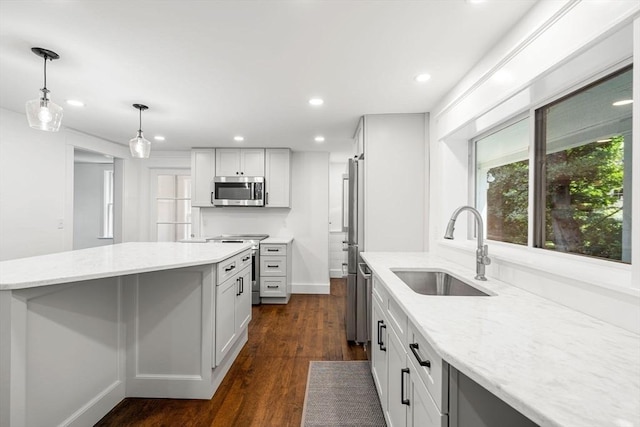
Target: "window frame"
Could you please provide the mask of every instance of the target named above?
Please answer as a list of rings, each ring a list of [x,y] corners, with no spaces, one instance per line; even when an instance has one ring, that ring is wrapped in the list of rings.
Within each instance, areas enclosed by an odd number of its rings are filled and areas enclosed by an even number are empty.
[[[631,267],[633,258],[628,262],[576,253],[568,253],[553,251],[544,248],[544,244],[546,197],[546,144],[542,144],[540,140],[546,140],[545,122],[539,119],[539,115],[544,109],[557,104],[575,95],[587,90],[634,68],[633,60],[624,62],[601,71],[591,78],[582,80],[572,85],[564,91],[548,98],[498,123],[481,133],[474,136],[468,140],[468,150],[469,156],[468,169],[469,173],[468,200],[472,206],[477,207],[477,161],[476,142],[507,128],[522,120],[528,120],[530,137],[528,146],[529,176],[528,234],[526,245],[522,245],[488,238],[492,245],[504,246],[508,248],[520,248],[539,251],[546,257],[556,257],[560,260],[564,259],[587,260],[603,265],[626,267]],[[468,239],[474,239],[477,234],[475,223],[472,218],[468,218]],[[487,236],[487,217],[483,214],[484,235]]]
[[[546,209],[546,191],[547,187],[546,176],[546,157],[547,153],[546,136],[546,121],[543,116],[545,110],[566,100],[578,94],[583,93],[596,86],[629,71],[633,71],[634,64],[632,62],[625,65],[608,69],[596,78],[577,84],[570,90],[539,106],[531,106],[531,115],[535,121],[533,139],[533,157],[530,161],[534,168],[533,173],[534,183],[533,190],[533,225],[533,239],[529,245],[535,248],[556,253],[565,253],[545,249]],[[598,259],[603,261],[631,265],[631,261],[627,262],[620,260],[586,255],[578,253],[568,252],[567,255],[575,255],[592,259]]]

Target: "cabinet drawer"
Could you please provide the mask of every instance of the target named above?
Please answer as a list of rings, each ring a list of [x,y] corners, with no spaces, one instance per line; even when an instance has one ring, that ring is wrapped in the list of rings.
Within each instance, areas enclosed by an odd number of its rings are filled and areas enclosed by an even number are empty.
[[[223,261],[218,264],[217,271],[217,285],[221,285],[224,281],[231,277],[240,270],[238,264],[240,259],[236,256]]]
[[[260,254],[263,255],[278,255],[282,256],[286,255],[286,245],[284,244],[261,244],[260,247]]]
[[[432,397],[440,412],[447,412],[448,404],[448,364],[439,357],[433,348],[422,335],[418,332],[416,327],[409,321],[408,330],[408,341],[407,354],[416,367],[416,371]],[[424,361],[423,366],[420,365],[420,361]],[[425,366],[428,362],[429,366]]]
[[[388,298],[387,310],[388,318],[389,322],[396,333],[402,342],[405,343],[407,335],[407,316],[401,306],[392,298]]]
[[[247,251],[242,253],[237,256],[238,260],[238,270],[241,270],[247,266],[250,266],[252,263],[252,255],[250,250]]]
[[[286,277],[260,277],[260,297],[285,297],[287,293],[286,284]]]
[[[386,291],[380,280],[377,276],[373,275],[373,282],[372,293],[375,300],[379,303],[381,307],[387,307],[387,302],[388,296]]]
[[[276,256],[262,256],[260,260],[260,276],[286,276],[287,268],[287,261],[286,257]]]

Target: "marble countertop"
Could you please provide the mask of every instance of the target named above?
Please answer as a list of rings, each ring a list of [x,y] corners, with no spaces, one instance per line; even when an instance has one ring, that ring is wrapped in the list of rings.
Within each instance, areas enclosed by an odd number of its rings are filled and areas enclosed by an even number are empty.
[[[219,262],[242,251],[251,248],[250,244],[231,245],[211,243],[204,244],[133,242],[51,254],[5,261],[0,262],[0,290],[15,290],[71,282],[155,271],[199,265]]]
[[[261,241],[260,243],[263,244],[286,244],[290,243],[294,240],[293,237],[285,237],[287,236],[282,237],[274,236],[275,237],[270,237]]]
[[[491,279],[485,282],[474,280],[474,271],[426,253],[392,253],[364,252],[362,257],[398,302],[403,306],[409,317],[444,360],[541,426],[583,427],[587,426],[640,427],[640,336],[545,299],[503,282]],[[439,268],[495,295],[488,297],[457,297],[427,296],[416,294],[390,270],[396,268],[419,269]]]

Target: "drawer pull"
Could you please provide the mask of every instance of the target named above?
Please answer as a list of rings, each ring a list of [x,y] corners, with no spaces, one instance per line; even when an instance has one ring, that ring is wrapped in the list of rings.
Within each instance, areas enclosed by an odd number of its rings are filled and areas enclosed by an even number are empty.
[[[275,289],[279,288],[279,285],[267,285],[267,288],[271,289]]]
[[[248,257],[242,258],[242,262],[245,262],[251,258],[251,256],[246,256]]]
[[[385,348],[384,343],[381,338],[381,330],[382,328],[386,329],[386,325],[385,325],[383,320],[378,320],[378,341],[379,349],[382,351],[386,351],[386,346]]]
[[[270,252],[278,252],[281,250],[277,248],[267,248],[267,251]]]
[[[410,401],[409,399],[405,399],[404,393],[405,389],[404,374],[410,374],[410,372],[409,368],[404,368],[402,369],[401,370],[401,398],[401,403],[405,405],[410,406]]]
[[[416,351],[420,348],[419,347],[418,343],[411,343],[409,346],[413,354],[418,362],[420,366],[424,366],[430,368],[432,363],[428,360],[422,360],[420,356]]]
[[[277,268],[280,266],[278,265],[267,265],[268,268]]]
[[[228,272],[234,269],[235,269],[235,265],[236,264],[232,265],[224,270],[226,272]]]

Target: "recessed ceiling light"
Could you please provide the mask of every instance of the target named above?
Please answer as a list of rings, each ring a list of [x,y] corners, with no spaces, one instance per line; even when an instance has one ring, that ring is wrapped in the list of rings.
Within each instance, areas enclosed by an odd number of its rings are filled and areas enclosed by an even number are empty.
[[[419,74],[414,77],[414,80],[419,83],[424,83],[430,80],[431,79],[431,75],[427,73],[421,73],[423,74]]]
[[[66,103],[71,106],[79,107],[83,107],[85,105],[82,101],[70,99],[65,101],[67,102]]]
[[[154,136],[154,140],[159,141],[165,141],[165,137],[164,136],[156,135],[158,136]]]
[[[324,102],[323,99],[319,98],[312,98],[310,99],[309,100],[309,104],[313,106],[318,106],[323,105]]]
[[[468,2],[466,3],[474,4],[478,4],[483,3],[487,0],[465,0]]]
[[[325,138],[322,136],[317,136],[314,138],[315,142],[316,142],[320,143],[325,141]]]
[[[240,142],[244,141],[244,137],[239,135],[233,137],[234,141],[239,142]]]
[[[612,104],[614,106],[621,106],[631,104],[633,103],[633,99],[627,99],[623,100],[617,101]]]

